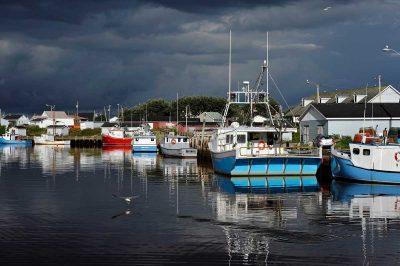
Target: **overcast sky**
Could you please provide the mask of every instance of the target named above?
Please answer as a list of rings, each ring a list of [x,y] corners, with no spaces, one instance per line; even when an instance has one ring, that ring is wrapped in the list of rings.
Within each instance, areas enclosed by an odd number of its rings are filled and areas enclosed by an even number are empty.
[[[381,52],[386,44],[400,51],[400,1],[393,0],[333,1],[315,0],[291,1],[205,0],[201,1],[145,0],[141,1],[103,0],[70,1],[52,0],[0,1],[0,108],[6,112],[40,113],[47,103],[56,105],[56,109],[73,110],[78,99],[82,110],[102,109],[105,104],[131,106],[151,98],[173,99],[178,91],[181,96],[198,95],[225,96],[228,84],[229,29],[232,29],[232,81],[235,87],[238,81],[248,80],[254,82],[259,72],[261,63],[266,58],[266,35],[268,30],[270,45],[270,72],[290,105],[297,103],[302,97],[314,93],[315,88],[306,84],[306,78],[321,83],[321,90],[331,90],[376,84],[373,77],[379,74],[383,75],[384,81],[400,89],[400,56]],[[273,95],[286,107],[275,88],[270,86]]]

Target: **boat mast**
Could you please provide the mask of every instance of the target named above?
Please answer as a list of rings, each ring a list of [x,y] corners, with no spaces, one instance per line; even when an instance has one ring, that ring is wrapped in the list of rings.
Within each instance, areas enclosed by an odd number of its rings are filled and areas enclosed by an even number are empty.
[[[176,123],[177,135],[179,135],[179,130],[178,126],[179,122],[179,111],[178,98],[179,100],[178,95],[178,91],[177,93],[176,106],[177,110],[176,108],[177,113],[176,120],[177,118]]]
[[[274,126],[275,126],[270,107],[269,98],[269,32],[267,32],[267,53],[266,66],[267,78],[266,80],[267,84],[266,101],[267,105],[268,113],[270,120],[271,125]]]
[[[225,126],[226,120],[226,118],[228,114],[230,104],[231,96],[231,47],[231,42],[232,38],[231,33],[231,29],[229,32],[229,58],[228,77],[228,93],[227,102],[225,106],[224,112],[222,120],[222,126]]]

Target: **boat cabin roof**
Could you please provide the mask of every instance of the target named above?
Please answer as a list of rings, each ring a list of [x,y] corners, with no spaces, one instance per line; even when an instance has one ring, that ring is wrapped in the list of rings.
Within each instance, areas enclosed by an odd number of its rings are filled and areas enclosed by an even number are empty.
[[[218,131],[221,132],[226,132],[226,133],[230,131],[234,132],[235,131],[239,133],[240,132],[267,132],[267,133],[271,132],[275,133],[277,132],[275,128],[271,127],[251,127],[242,126],[238,127],[230,127],[218,128]],[[298,129],[292,128],[282,128],[282,132],[296,132],[297,130]]]

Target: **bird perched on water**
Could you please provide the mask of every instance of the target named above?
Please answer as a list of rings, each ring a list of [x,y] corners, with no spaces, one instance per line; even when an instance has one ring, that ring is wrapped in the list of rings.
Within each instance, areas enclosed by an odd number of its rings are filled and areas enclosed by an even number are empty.
[[[129,204],[133,201],[132,200],[137,198],[140,196],[130,196],[126,197],[122,196],[119,196],[115,194],[112,194],[113,197],[118,198],[123,200],[128,204]]]
[[[328,6],[322,10],[327,11],[333,7]]]

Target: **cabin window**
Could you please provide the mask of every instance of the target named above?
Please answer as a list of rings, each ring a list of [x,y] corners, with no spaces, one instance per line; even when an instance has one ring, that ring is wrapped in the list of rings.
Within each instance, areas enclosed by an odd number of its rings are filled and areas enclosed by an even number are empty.
[[[169,142],[169,140],[170,139],[166,138],[166,142]]]
[[[257,142],[260,138],[260,133],[251,133],[250,132],[249,137],[250,142],[252,140],[256,140]]]
[[[230,135],[226,135],[226,143],[233,143],[233,135],[229,134]]]
[[[154,138],[151,138],[151,141],[154,141]]]
[[[368,149],[363,149],[363,155],[369,156],[370,154],[370,150]]]
[[[357,148],[353,148],[353,154],[358,155],[360,152],[361,151]]]
[[[187,142],[189,140],[185,138],[184,140],[183,138],[183,142]]]
[[[237,143],[245,143],[246,141],[246,136],[244,135],[237,135]]]
[[[136,138],[135,141],[139,141],[139,138]]]

